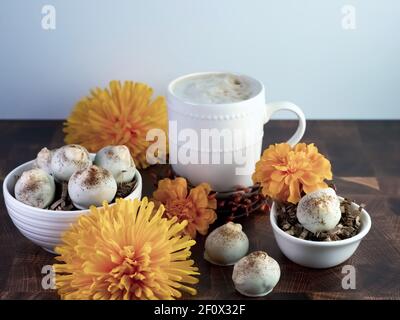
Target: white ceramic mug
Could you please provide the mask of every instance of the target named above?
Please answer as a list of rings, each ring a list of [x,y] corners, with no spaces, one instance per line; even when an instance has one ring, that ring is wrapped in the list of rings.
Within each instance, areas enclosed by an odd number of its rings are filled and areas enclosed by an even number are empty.
[[[265,103],[265,89],[261,82],[253,78],[243,75],[235,74],[250,83],[253,89],[253,95],[248,99],[241,101],[229,103],[207,104],[201,104],[185,101],[174,93],[174,86],[179,82],[191,77],[210,74],[233,74],[224,72],[207,72],[190,74],[177,78],[169,84],[167,96],[169,123],[169,145],[170,163],[177,174],[186,178],[194,185],[204,182],[208,182],[215,191],[229,191],[239,186],[249,186],[253,184],[251,176],[255,168],[255,163],[259,160],[262,150],[263,127],[275,112],[282,110],[292,111],[297,115],[299,122],[296,132],[287,142],[292,145],[299,142],[303,135],[306,127],[305,117],[301,109],[293,103],[284,101]],[[229,139],[224,139],[225,134],[231,132],[232,143],[229,143]],[[207,132],[212,133],[211,142],[207,144],[207,136]],[[218,133],[223,136],[218,144]]]

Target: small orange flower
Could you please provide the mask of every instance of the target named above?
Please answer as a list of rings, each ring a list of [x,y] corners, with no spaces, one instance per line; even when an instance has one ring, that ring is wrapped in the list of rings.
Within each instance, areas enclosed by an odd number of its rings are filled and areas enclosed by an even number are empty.
[[[188,189],[186,179],[179,177],[172,180],[167,178],[159,181],[158,188],[153,194],[153,198],[165,206],[165,210],[164,215],[169,218],[178,217],[178,221],[188,220],[188,224],[183,232],[190,235],[194,239],[197,232],[203,235],[207,234],[208,228],[217,218],[215,210],[217,206],[217,202],[215,198],[209,196],[211,189],[210,185],[206,183],[203,183],[193,188],[188,193]]]
[[[298,144],[293,148],[287,143],[280,144],[270,145],[263,153],[261,159],[257,162],[255,171],[252,177],[254,183],[260,183],[261,185],[263,194],[277,200],[290,202],[296,204],[301,199],[301,192],[307,193],[326,187],[325,179],[332,180],[331,164],[328,159],[318,152],[318,149],[312,144],[307,145],[303,143]]]

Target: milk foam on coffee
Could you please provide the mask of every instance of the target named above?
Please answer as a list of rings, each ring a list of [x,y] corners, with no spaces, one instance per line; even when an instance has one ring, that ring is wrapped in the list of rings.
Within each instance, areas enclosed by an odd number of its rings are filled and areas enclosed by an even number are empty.
[[[217,73],[213,74],[198,75],[183,79],[176,83],[173,89],[175,95],[187,102],[202,104],[219,104],[236,102],[246,100],[253,96],[253,89],[250,82],[243,77],[232,74]]]

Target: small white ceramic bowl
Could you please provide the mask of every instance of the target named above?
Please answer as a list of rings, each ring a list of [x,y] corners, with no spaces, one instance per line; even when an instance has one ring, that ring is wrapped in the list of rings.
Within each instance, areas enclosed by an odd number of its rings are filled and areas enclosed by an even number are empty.
[[[358,247],[361,241],[367,234],[371,227],[371,220],[369,215],[363,208],[361,212],[361,228],[358,234],[348,239],[328,242],[323,242],[300,239],[290,235],[285,232],[277,226],[276,216],[277,212],[275,203],[273,203],[270,214],[270,220],[275,238],[280,249],[287,258],[296,263],[303,266],[313,268],[328,268],[333,267],[342,263],[351,257]],[[352,202],[352,209],[357,209],[360,207],[356,204]],[[344,198],[338,197],[342,200]]]
[[[14,224],[24,236],[47,251],[54,253],[54,248],[60,244],[60,239],[63,232],[69,228],[71,224],[75,222],[81,214],[88,214],[90,210],[59,211],[36,208],[25,204],[14,198],[14,187],[18,178],[23,172],[32,168],[34,161],[30,161],[19,166],[10,172],[5,178],[3,185],[3,193],[7,210]],[[126,197],[130,199],[141,198],[142,188],[142,179],[138,170],[136,170],[135,177],[137,181],[137,185],[134,191]]]

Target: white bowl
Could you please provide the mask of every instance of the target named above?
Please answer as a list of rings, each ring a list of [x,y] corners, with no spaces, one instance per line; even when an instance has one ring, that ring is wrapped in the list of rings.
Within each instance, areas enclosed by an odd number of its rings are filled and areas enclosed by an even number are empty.
[[[17,200],[14,196],[14,187],[18,178],[23,172],[32,168],[34,161],[29,161],[19,166],[10,172],[5,178],[3,185],[3,193],[7,210],[14,224],[24,236],[47,251],[54,253],[54,248],[61,243],[61,235],[77,220],[80,215],[88,214],[90,210],[59,211],[36,208],[25,204]],[[136,170],[135,177],[137,181],[137,185],[133,192],[126,197],[130,199],[141,198],[142,188],[142,179],[138,170]]]
[[[303,266],[313,268],[329,268],[338,265],[342,263],[351,257],[358,247],[361,241],[367,234],[371,227],[371,220],[369,215],[363,208],[361,212],[361,227],[358,234],[350,238],[342,240],[327,242],[313,241],[301,239],[290,235],[285,232],[277,225],[276,216],[277,212],[275,203],[273,203],[270,214],[270,220],[275,238],[280,249],[287,258],[296,263]],[[352,202],[352,209],[357,209],[360,207],[356,204]]]

